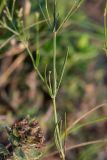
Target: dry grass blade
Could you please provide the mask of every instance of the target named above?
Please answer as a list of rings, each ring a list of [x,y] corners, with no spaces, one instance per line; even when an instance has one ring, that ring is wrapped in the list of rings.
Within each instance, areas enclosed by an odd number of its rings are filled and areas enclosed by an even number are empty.
[[[100,139],[102,140],[97,140],[85,142],[71,146],[70,146],[65,149],[66,151],[76,149],[82,147],[84,147],[90,145],[98,144],[103,143],[107,143],[107,139]],[[56,155],[57,153],[58,155],[58,151],[56,151],[52,153],[46,156],[45,156],[43,160],[45,160],[45,158],[50,158]]]
[[[103,143],[107,143],[107,139],[103,139],[99,140],[91,141],[81,143],[76,145],[67,147],[66,150],[66,151],[75,149],[81,147],[83,147],[89,145]]]
[[[75,121],[73,122],[72,126],[67,129],[67,134],[69,134],[69,131],[78,123],[83,119],[92,113],[100,108],[101,108],[107,105],[107,103],[103,103],[103,104],[97,106],[84,114],[79,118]]]

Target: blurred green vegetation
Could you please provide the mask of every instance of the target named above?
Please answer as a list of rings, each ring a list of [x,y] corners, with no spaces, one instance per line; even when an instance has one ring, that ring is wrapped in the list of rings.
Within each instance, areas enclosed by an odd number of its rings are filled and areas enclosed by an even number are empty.
[[[103,84],[103,79],[106,73],[106,66],[105,64],[107,60],[104,54],[100,55],[103,53],[104,31],[102,22],[96,20],[88,15],[88,13],[85,8],[87,1],[85,1],[81,7],[72,15],[59,32],[57,38],[57,74],[59,75],[61,71],[61,67],[68,47],[69,47],[69,54],[67,62],[63,80],[58,97],[58,107],[59,119],[63,119],[65,112],[67,113],[67,118],[68,124],[71,124],[78,114],[86,109],[86,111],[90,110],[88,102],[93,105],[97,105],[97,101],[101,103],[107,96],[107,91],[102,89],[107,86]],[[11,120],[11,117],[9,120],[11,121],[15,119],[24,117],[29,114],[32,117],[37,117],[41,122],[46,131],[47,140],[50,140],[54,129],[52,125],[53,123],[53,118],[54,117],[50,116],[46,123],[41,120],[46,119],[45,114],[47,114],[51,104],[49,96],[46,89],[37,76],[33,76],[33,81],[31,77],[31,79],[27,81],[27,79],[33,71],[33,66],[28,55],[27,56],[26,51],[20,51],[26,55],[21,68],[17,69],[11,74],[9,76],[6,84],[2,87],[0,89],[5,92],[8,98],[9,103],[13,102],[14,105],[17,112],[16,117]],[[46,16],[46,6],[44,0],[37,1],[31,0],[30,2],[31,8],[27,14],[23,13],[23,18],[25,30],[26,35],[29,40],[29,45],[36,62],[37,56],[37,49],[40,55],[40,62],[38,66],[43,76],[45,74],[43,69],[47,66],[47,73],[52,70],[53,48],[52,32],[52,28],[48,27],[46,22],[36,25],[35,24],[39,21],[44,20],[44,17],[39,6],[39,2]],[[12,32],[1,28],[0,31],[1,36],[0,37],[0,61],[1,65],[0,74],[3,75],[3,68],[4,62],[7,58],[5,54],[13,47],[17,46],[21,43],[16,36],[14,36]],[[62,0],[58,0],[57,4],[58,24],[59,25],[67,14],[73,4],[73,0],[69,1]],[[94,159],[102,146],[101,144],[97,146],[92,146],[82,150],[77,155],[78,160],[89,160]],[[22,7],[26,13],[26,0],[22,4],[21,0],[16,2],[12,25],[6,17],[6,23],[12,28],[16,27],[16,30],[20,31],[21,25],[18,20],[18,10]],[[84,142],[89,136],[89,140],[94,137],[93,135],[94,129],[90,132],[87,128],[82,131],[78,129],[77,133],[73,135],[74,137],[76,136],[77,140],[82,139]],[[6,16],[4,12],[7,4],[11,12],[12,10],[12,1],[1,0],[0,5],[0,19]],[[51,24],[53,24],[53,1],[48,1],[48,6]],[[87,85],[92,83],[96,90],[91,93],[90,92],[88,96]],[[11,113],[3,110],[2,107],[7,109],[1,102],[0,107],[0,114],[5,113],[8,118]],[[11,62],[9,65],[11,66],[11,64],[20,54],[13,53],[9,58]],[[29,84],[32,83],[35,90],[32,97],[30,91],[33,92],[32,86]],[[85,123],[90,122],[90,119],[92,120],[93,117],[86,120]],[[91,99],[93,102],[93,95],[96,103],[91,103]],[[104,114],[105,110],[101,112],[101,116]],[[9,39],[13,36],[13,42]],[[88,107],[85,108],[83,104],[84,104]],[[106,59],[104,63],[102,59]],[[98,116],[100,118],[98,113],[95,114]],[[103,132],[101,135],[105,135]],[[68,139],[72,139],[72,136],[71,137]],[[93,2],[93,7],[95,5]],[[92,73],[92,78],[91,75],[91,71]],[[6,69],[9,67],[8,65]],[[33,84],[37,83],[37,85]],[[91,6],[90,11],[91,13]]]

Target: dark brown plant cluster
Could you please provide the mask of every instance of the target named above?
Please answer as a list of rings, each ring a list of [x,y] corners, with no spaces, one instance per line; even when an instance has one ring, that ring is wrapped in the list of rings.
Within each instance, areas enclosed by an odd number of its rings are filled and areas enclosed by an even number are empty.
[[[35,120],[30,121],[29,119],[25,118],[25,119],[17,121],[12,125],[11,132],[10,134],[11,140],[13,144],[13,145],[18,146],[26,146],[30,147],[31,146],[35,146],[35,148],[41,148],[44,144],[44,136],[41,128],[38,122]]]

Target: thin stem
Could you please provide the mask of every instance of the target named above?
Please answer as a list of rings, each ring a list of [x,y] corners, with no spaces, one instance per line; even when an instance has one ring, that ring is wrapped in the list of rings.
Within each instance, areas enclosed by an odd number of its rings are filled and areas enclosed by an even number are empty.
[[[55,128],[58,128],[57,131],[58,129],[58,133],[59,132],[58,123],[57,113],[56,108],[56,100],[55,96],[52,100],[53,102],[54,114],[55,123],[57,127]]]
[[[12,36],[8,38],[5,42],[0,45],[0,49],[1,49],[9,43],[11,39],[12,40],[13,39],[15,35],[12,35]]]
[[[53,82],[54,80],[53,87],[53,93],[56,98],[56,95],[57,84],[56,71],[56,31],[54,31],[54,35],[53,42],[54,50],[53,63]]]
[[[106,21],[107,15],[107,0],[106,3],[104,14],[104,25],[105,37],[107,37],[107,29],[106,31],[107,23],[107,19]]]
[[[36,38],[36,65],[38,68],[40,58],[39,47],[39,25],[40,24],[36,25],[36,33],[37,31]],[[36,21],[40,20],[39,19],[39,13],[37,13],[36,16]]]
[[[16,0],[13,0],[12,13],[11,12],[12,20],[14,15],[15,4]]]
[[[67,117],[65,112],[65,127],[64,125],[65,129],[64,142],[64,155],[66,152],[66,142],[67,134],[66,130],[67,126]]]
[[[49,79],[48,77],[49,81],[49,87],[51,91],[51,95],[53,95],[52,90],[51,77],[51,71],[49,71]]]
[[[107,0],[106,3],[104,14],[104,29],[105,41],[104,47],[106,54],[107,52]]]
[[[56,128],[55,132],[56,140],[57,140],[56,142],[57,148],[61,156],[61,159],[64,160],[65,160],[65,156],[64,153],[61,139],[59,126],[58,123],[58,119],[56,107],[56,100],[57,84],[57,80],[56,65],[56,41],[57,37],[55,36],[57,36],[56,31],[57,30],[56,27],[56,0],[54,0],[54,11],[53,15],[54,19],[53,28],[53,53],[54,51],[53,56],[53,95],[52,99],[54,112],[54,117]]]
[[[5,28],[14,34],[18,36],[20,34],[8,26],[7,25],[3,27]]]
[[[56,108],[56,99],[57,98],[53,97],[52,102],[53,102],[54,114],[54,118],[56,126],[56,134],[58,135],[56,135],[58,139],[58,144],[59,142],[58,146],[59,144],[60,150],[59,151],[62,157],[61,156],[62,160],[65,160],[65,156],[63,151],[62,142],[61,141],[59,128],[58,123],[57,113]]]
[[[48,21],[48,19],[43,19],[45,20],[41,20],[30,25],[24,28],[24,32],[25,31],[34,27],[37,25],[44,23]]]

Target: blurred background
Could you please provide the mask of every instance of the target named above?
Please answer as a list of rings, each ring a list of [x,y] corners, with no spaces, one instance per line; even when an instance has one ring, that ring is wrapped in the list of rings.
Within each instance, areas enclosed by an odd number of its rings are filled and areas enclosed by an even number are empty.
[[[107,58],[103,49],[104,43],[104,24],[103,19],[105,4],[106,0],[85,0],[81,6],[68,20],[60,31],[57,37],[57,73],[59,74],[63,63],[67,48],[68,46],[70,51],[63,80],[57,98],[57,108],[59,119],[64,121],[65,113],[67,118],[67,127],[71,127],[73,122],[84,114],[98,105],[105,103],[107,98]],[[32,118],[36,118],[40,123],[45,135],[46,141],[46,145],[51,144],[53,141],[54,123],[53,110],[50,96],[34,69],[31,61],[22,43],[11,32],[1,28],[0,31],[0,125],[10,125],[17,119],[23,118],[28,115]],[[67,137],[66,144],[68,146],[72,146],[79,143],[106,138],[107,130],[107,106],[105,105],[82,120],[79,124],[80,126],[73,130],[71,134]],[[34,25],[25,31],[29,38],[29,44],[32,54],[36,57],[37,48],[39,45],[40,61],[39,68],[41,73],[44,74],[44,69],[47,63],[47,69],[48,71],[52,70],[53,44],[51,31],[45,22],[38,25]],[[67,151],[66,160],[107,160],[107,147],[106,143],[96,144]],[[35,23],[44,19],[37,1],[33,0],[17,0],[15,6],[15,11],[19,10],[23,7],[23,19],[25,28]],[[58,0],[57,4],[58,22],[60,24],[73,5],[73,0],[68,1],[64,0]],[[4,11],[6,4],[11,11],[12,1],[1,0],[0,3],[0,20],[4,15]],[[1,130],[0,135],[0,143],[7,144],[7,137]],[[52,18],[53,12],[53,1],[49,0],[48,3],[49,13]],[[40,3],[45,13],[45,4],[44,0],[40,0]],[[55,160],[59,159],[58,156],[51,156],[51,158],[47,156],[46,160],[50,159]],[[14,24],[18,25],[17,19],[14,15]],[[51,150],[52,153],[54,151],[54,147]]]

